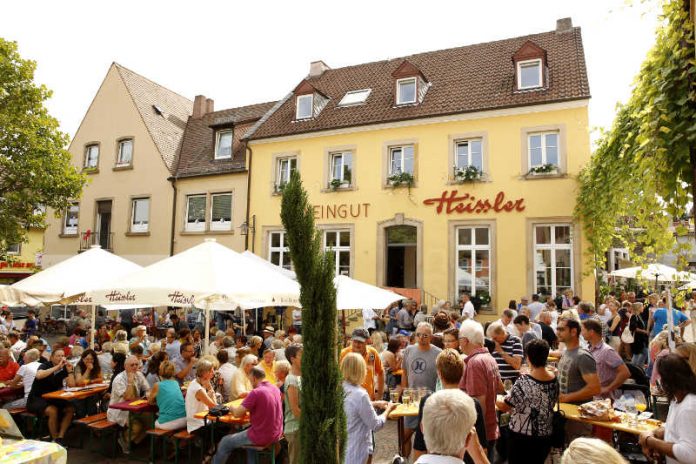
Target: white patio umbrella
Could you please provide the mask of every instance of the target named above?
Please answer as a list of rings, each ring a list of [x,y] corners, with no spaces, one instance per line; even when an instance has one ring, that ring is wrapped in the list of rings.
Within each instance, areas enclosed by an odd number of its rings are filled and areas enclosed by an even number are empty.
[[[369,284],[359,281],[343,275],[339,275],[334,278],[334,284],[337,290],[337,309],[342,310],[367,308],[376,309],[383,309],[396,301],[404,299],[405,297],[394,292]]]
[[[337,309],[342,310],[367,308],[378,309],[383,309],[394,302],[406,298],[394,292],[360,281],[356,280],[344,275],[339,275],[334,278],[334,282],[337,292]],[[243,256],[253,261],[258,262],[278,273],[296,279],[295,273],[274,264],[250,252],[243,252]]]
[[[34,306],[41,305],[41,301],[28,295],[27,294],[8,285],[0,285],[0,304],[10,306],[18,306],[23,305]]]
[[[87,293],[85,297],[98,304],[143,304],[162,305],[182,307],[194,306],[206,309],[206,349],[209,337],[209,313],[211,302],[227,303],[229,308],[238,306],[249,307],[298,305],[299,301],[299,288],[295,282],[261,264],[245,258],[240,254],[219,244],[213,239],[206,239],[203,243],[104,285]]]
[[[665,282],[678,282],[696,280],[696,274],[680,271],[672,267],[663,264],[653,263],[645,267],[639,266],[621,269],[611,272],[610,275],[615,277],[630,278],[634,279],[639,278],[650,281]]]
[[[95,302],[81,295],[86,292],[100,286],[109,281],[129,274],[142,268],[141,266],[114,254],[103,250],[97,244],[88,250],[58,263],[12,285],[13,289],[21,292],[27,296],[43,303],[59,303],[92,306],[92,331],[95,327],[96,317],[96,311]],[[31,306],[35,306],[30,299],[24,299],[24,303]],[[92,337],[92,348],[94,340]]]

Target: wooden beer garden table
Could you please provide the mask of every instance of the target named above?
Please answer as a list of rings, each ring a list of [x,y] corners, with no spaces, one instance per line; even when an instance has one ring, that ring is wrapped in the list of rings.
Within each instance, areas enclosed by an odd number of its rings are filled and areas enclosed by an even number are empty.
[[[14,387],[7,386],[3,384],[3,387],[0,388],[0,399],[3,403],[22,396],[24,392],[24,387],[21,385]]]
[[[94,384],[83,387],[70,387],[42,395],[43,399],[64,400],[70,401],[73,400],[81,400],[105,392],[108,388],[108,384],[102,384]]]
[[[413,417],[418,416],[419,407],[419,403],[412,403],[409,405],[399,404],[396,408],[392,410],[388,417],[391,420],[397,420],[398,436],[398,447],[400,456],[404,454],[403,448],[404,418],[407,417]]]
[[[582,422],[609,429],[638,435],[644,432],[652,431],[662,426],[662,422],[658,421],[645,422],[645,421],[638,421],[637,425],[630,425],[624,421],[620,422],[601,421],[589,419],[581,417],[577,405],[566,403],[561,403],[559,408],[564,412],[567,419],[575,421]]]
[[[211,425],[210,432],[211,445],[214,441],[215,437],[215,428],[216,424],[223,424],[239,428],[250,423],[250,416],[248,412],[242,417],[235,417],[234,415],[230,414],[218,417],[208,416],[208,411],[204,411],[195,414],[193,418],[209,421]],[[244,399],[240,398],[231,402],[225,403],[230,409],[234,406],[240,406]],[[206,426],[208,425],[206,421]]]
[[[129,412],[128,419],[128,449],[131,450],[131,446],[132,438],[131,434],[132,428],[132,420],[133,414],[142,414],[151,413],[151,428],[154,428],[155,417],[155,413],[158,412],[158,406],[149,404],[147,399],[138,399],[136,400],[125,401],[108,405],[110,409],[115,409]],[[129,459],[138,459],[133,456],[130,456]]]

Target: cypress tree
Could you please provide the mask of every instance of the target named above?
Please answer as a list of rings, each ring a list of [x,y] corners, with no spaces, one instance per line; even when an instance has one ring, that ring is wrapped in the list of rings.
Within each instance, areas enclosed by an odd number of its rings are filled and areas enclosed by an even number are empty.
[[[301,287],[300,300],[302,307],[302,332],[303,344],[301,406],[302,414],[300,422],[301,462],[308,464],[317,463],[343,463],[346,436],[346,424],[343,406],[343,393],[338,365],[338,352],[339,344],[337,324],[336,291],[333,283],[334,273],[334,261],[331,255],[322,251],[320,232],[315,227],[313,210],[298,173],[294,172],[282,193],[281,219],[286,232],[286,238],[297,279]]]

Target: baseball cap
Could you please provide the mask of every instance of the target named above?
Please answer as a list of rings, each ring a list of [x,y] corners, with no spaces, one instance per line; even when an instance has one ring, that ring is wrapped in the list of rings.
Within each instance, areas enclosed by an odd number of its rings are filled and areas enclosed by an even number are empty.
[[[352,334],[351,339],[357,341],[365,343],[369,337],[369,334],[367,330],[360,328],[356,329],[352,332]]]
[[[271,326],[268,326],[264,327],[263,331],[266,332],[273,334],[275,331],[273,327]]]

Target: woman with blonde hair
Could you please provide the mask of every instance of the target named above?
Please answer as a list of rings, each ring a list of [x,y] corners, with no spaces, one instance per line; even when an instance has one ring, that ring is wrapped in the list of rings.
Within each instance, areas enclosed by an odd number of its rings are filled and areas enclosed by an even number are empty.
[[[163,353],[165,360],[158,364],[158,373],[160,380],[153,385],[148,398],[149,404],[157,404],[159,411],[159,416],[155,423],[155,427],[166,430],[176,430],[187,426],[186,410],[183,396],[179,384],[174,378],[176,368],[172,362],[166,360],[166,354]]]
[[[347,440],[344,464],[364,464],[373,451],[371,433],[381,429],[385,424],[389,414],[396,405],[385,401],[370,401],[369,395],[362,385],[367,374],[367,367],[363,356],[356,353],[349,353],[344,358],[340,366],[343,377],[344,407],[347,423]],[[374,406],[385,410],[379,417],[375,411]]]
[[[594,464],[598,463],[609,464],[627,464],[627,462],[616,450],[607,443],[599,439],[582,437],[573,440],[562,455],[561,464]]]
[[[696,374],[696,343],[684,343],[676,347],[676,353],[687,361],[692,371]]]
[[[248,343],[248,347],[250,348],[252,354],[258,357],[262,344],[263,346],[263,341],[262,337],[258,336],[253,336],[249,339]]]
[[[204,420],[195,418],[197,413],[206,411],[217,405],[215,393],[211,383],[214,373],[214,365],[209,360],[201,359],[196,364],[196,377],[188,386],[185,398],[185,403],[187,431],[190,433],[204,426]]]

